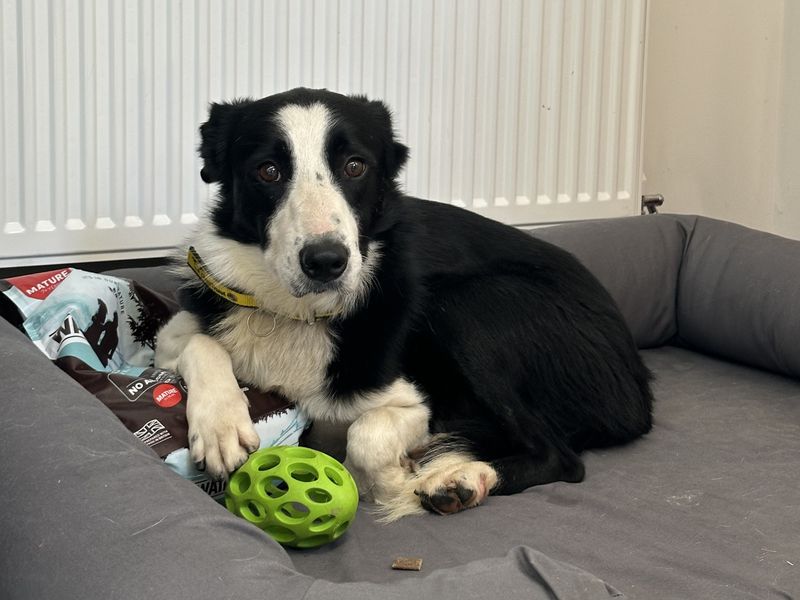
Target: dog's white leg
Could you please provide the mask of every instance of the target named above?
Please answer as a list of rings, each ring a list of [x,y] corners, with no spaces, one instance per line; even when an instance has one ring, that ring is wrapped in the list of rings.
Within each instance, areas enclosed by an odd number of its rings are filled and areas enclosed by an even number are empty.
[[[185,379],[189,392],[187,403],[187,416],[191,456],[196,463],[204,464],[206,472],[215,477],[223,477],[243,464],[251,453],[259,447],[260,440],[251,420],[248,410],[248,403],[234,376],[230,357],[226,350],[212,338],[203,334],[197,334],[190,339],[179,359],[178,369]]]
[[[236,381],[228,352],[210,336],[200,333],[200,326],[195,317],[188,312],[180,312],[159,332],[156,359],[157,366],[174,370],[180,373],[186,382],[189,393],[187,401],[187,416],[191,457],[198,464],[205,467],[206,472],[215,477],[224,477],[243,463],[251,452],[258,448],[260,441],[249,415],[247,400]]]
[[[173,316],[159,331],[157,335],[154,361],[156,367],[172,371],[177,371],[180,356],[192,336],[202,331],[199,321],[192,313],[185,311],[180,311]]]
[[[379,504],[382,517],[388,521],[410,514],[423,512],[419,500],[414,494],[413,486],[409,485],[411,474],[405,465],[408,451],[425,443],[428,437],[429,410],[423,401],[422,396],[413,385],[401,379],[383,390],[366,395],[363,400],[373,407],[367,410],[354,421],[348,430],[346,465],[355,478],[362,496],[373,499]]]

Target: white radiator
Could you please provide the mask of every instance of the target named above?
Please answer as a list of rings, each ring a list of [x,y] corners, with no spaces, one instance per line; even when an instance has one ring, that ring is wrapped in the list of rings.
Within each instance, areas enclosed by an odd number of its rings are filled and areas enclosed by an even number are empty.
[[[640,187],[644,48],[647,0],[224,0],[1,0],[2,74],[0,81],[0,186],[0,266],[162,255],[183,236],[213,192],[199,178],[197,126],[205,119],[207,102],[241,96],[261,96],[300,85],[363,93],[385,100],[395,111],[397,131],[413,152],[403,181],[409,193],[461,205],[510,224],[525,224],[636,214]]]

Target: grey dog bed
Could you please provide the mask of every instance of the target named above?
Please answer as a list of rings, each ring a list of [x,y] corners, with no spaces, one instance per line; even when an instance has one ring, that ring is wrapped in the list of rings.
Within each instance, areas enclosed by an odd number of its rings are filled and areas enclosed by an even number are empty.
[[[282,598],[458,598],[800,598],[800,331],[800,243],[705,218],[660,215],[556,226],[532,233],[574,252],[606,285],[619,304],[656,378],[655,428],[648,436],[624,447],[586,453],[587,479],[581,484],[551,483],[511,497],[492,497],[481,507],[448,517],[424,515],[381,526],[363,505],[350,531],[334,544],[312,551],[288,553],[259,530],[236,517],[168,469],[101,404],[48,361],[19,331],[0,319],[0,372],[4,406],[0,439],[3,512],[0,522],[0,598],[79,598]],[[115,273],[169,293],[173,284],[160,268]],[[391,571],[392,558],[403,555],[423,558],[422,572]],[[314,443],[335,443],[332,435],[316,435]]]

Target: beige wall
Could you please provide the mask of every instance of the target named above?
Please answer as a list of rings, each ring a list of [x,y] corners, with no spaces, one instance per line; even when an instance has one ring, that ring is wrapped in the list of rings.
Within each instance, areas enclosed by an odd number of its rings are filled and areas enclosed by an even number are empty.
[[[776,217],[774,231],[788,237],[800,238],[800,0],[786,0],[784,11],[783,56],[781,106],[779,114],[778,177],[776,204]]]
[[[703,214],[800,239],[800,0],[650,0],[644,151],[645,193],[662,193],[667,197],[663,212]]]

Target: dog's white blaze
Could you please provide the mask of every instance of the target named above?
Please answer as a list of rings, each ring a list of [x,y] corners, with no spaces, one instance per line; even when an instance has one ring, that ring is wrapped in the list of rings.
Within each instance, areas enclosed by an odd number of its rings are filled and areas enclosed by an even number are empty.
[[[288,139],[293,159],[294,172],[293,179],[297,181],[315,181],[318,175],[322,176],[326,184],[333,185],[334,181],[325,158],[325,144],[332,122],[332,117],[329,111],[324,105],[318,103],[307,106],[292,104],[287,105],[280,109],[276,117],[277,122]]]
[[[348,267],[339,280],[345,290],[352,291],[359,285],[362,262],[358,244],[359,238],[356,218],[338,186],[326,160],[325,146],[332,122],[332,115],[321,103],[308,106],[288,105],[279,110],[276,119],[289,143],[293,162],[293,174],[284,200],[273,216],[268,227],[269,246],[265,254],[267,262],[274,267],[278,276],[290,290],[301,291],[305,277],[300,267],[299,252],[303,246],[321,236],[331,236],[342,242],[349,250]]]

